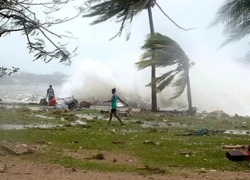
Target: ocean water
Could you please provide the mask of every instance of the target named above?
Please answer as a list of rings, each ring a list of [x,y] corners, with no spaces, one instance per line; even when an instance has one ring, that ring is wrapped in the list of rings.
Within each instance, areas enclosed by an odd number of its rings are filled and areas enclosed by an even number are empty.
[[[30,85],[32,86],[26,85],[3,85],[5,86],[0,86],[0,97],[3,101],[12,102],[39,102],[40,100],[41,99],[46,97],[46,92],[48,88],[47,86],[36,86]],[[55,93],[59,93],[60,89],[61,88],[57,86],[53,87]]]

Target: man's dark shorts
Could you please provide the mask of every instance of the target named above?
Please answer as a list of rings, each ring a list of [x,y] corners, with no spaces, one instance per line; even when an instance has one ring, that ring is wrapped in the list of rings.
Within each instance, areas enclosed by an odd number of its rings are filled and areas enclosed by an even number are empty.
[[[117,109],[111,109],[111,110],[112,113],[116,113],[117,111]]]

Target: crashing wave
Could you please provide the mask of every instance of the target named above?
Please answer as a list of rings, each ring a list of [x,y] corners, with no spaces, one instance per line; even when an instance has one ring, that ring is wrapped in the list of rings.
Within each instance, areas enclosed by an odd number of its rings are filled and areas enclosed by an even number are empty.
[[[24,94],[20,93],[17,95],[11,95],[13,96],[6,94],[1,98],[3,103],[6,102],[21,103],[39,103],[40,99],[44,97],[40,96],[37,94],[29,95],[31,94]]]

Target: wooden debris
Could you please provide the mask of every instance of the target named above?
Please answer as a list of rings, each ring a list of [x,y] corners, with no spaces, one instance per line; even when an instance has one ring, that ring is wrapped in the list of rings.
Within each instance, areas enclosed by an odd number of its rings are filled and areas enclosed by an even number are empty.
[[[164,145],[160,142],[154,142],[150,140],[144,140],[143,144],[152,144],[157,146],[161,146]]]
[[[1,144],[1,145],[4,149],[8,151],[12,154],[16,155],[20,155],[21,153],[15,151],[7,146],[8,145]]]
[[[183,151],[181,151],[180,154],[185,155],[191,155],[191,152]]]
[[[97,154],[91,157],[93,158],[90,159],[96,159],[101,160],[105,159],[104,156],[104,154],[100,153],[98,154]]]
[[[142,167],[137,167],[137,170],[146,170],[153,173],[158,173],[162,174],[166,172],[166,171],[167,170],[158,168],[154,168],[147,166],[140,166]]]
[[[42,139],[34,141],[37,143],[46,144],[48,143],[46,140]]]
[[[125,142],[120,141],[120,139],[116,139],[111,142],[114,144],[123,144]]]
[[[224,144],[223,149],[245,149],[245,146],[243,145],[225,145]]]
[[[7,145],[5,144],[1,144],[1,147],[6,150],[12,154],[17,155],[27,154],[34,153],[34,149],[33,149],[27,145],[25,144],[15,144],[17,145],[11,144]]]

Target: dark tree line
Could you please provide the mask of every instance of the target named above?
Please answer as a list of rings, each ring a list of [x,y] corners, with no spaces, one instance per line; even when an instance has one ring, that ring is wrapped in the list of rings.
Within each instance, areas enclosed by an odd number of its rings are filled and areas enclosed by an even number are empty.
[[[0,79],[0,84],[3,85],[13,85],[17,84],[24,85],[44,85],[49,86],[50,84],[55,85],[60,85],[66,81],[68,77],[67,75],[57,72],[56,72],[52,74],[37,74],[22,72],[18,72],[20,73],[14,74],[11,76],[7,76],[4,78]]]

